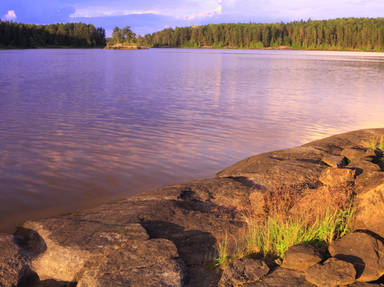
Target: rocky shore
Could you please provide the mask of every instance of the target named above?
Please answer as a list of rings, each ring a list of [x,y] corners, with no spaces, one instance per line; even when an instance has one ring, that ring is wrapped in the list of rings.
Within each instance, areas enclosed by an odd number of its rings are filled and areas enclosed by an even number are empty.
[[[370,149],[367,143],[384,135],[384,129],[368,129],[342,134],[309,143],[295,148],[261,154],[247,158],[218,173],[216,177],[171,186],[94,208],[56,217],[26,222],[13,234],[0,234],[0,286],[104,286],[176,286],[221,286],[357,286],[384,286],[380,281],[384,273],[384,167],[383,154],[378,150]],[[353,190],[353,230],[345,236],[331,243],[327,250],[319,250],[310,245],[297,245],[289,248],[283,260],[271,264],[260,259],[244,258],[233,260],[224,268],[215,267],[212,263],[216,255],[216,244],[226,234],[237,234],[245,225],[242,213],[246,210],[253,210],[263,216],[266,193],[283,184],[300,190],[304,199],[308,192],[314,197],[311,204],[315,205],[323,187],[347,186]],[[301,208],[299,199],[295,204]]]

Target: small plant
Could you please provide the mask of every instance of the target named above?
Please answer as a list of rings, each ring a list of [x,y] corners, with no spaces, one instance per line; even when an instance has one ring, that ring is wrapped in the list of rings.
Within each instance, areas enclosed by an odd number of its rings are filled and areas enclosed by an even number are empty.
[[[384,152],[384,136],[373,138],[366,144],[367,148],[373,151],[379,150],[383,152]]]
[[[373,139],[371,139],[367,144],[367,148],[370,150],[375,151],[376,149],[377,142],[377,138]]]
[[[326,247],[334,240],[342,237],[350,232],[353,213],[351,202],[352,194],[348,187],[341,187],[337,189],[330,189],[314,192],[306,190],[304,195],[299,192],[295,191],[290,187],[280,187],[275,190],[266,194],[265,212],[266,216],[264,219],[252,215],[252,211],[244,214],[244,220],[247,226],[236,236],[236,240],[229,241],[227,234],[223,240],[217,244],[218,257],[216,259],[216,265],[221,266],[225,265],[231,260],[248,256],[255,255],[262,257],[267,260],[273,260],[284,257],[285,253],[289,247],[298,244],[309,244],[321,247]],[[314,208],[308,209],[299,207],[299,212],[291,213],[295,208],[292,201],[299,201],[304,199],[304,204],[312,206],[314,201],[316,205],[323,205],[321,209]],[[328,200],[332,193],[332,201]]]
[[[381,136],[380,139],[378,146],[379,149],[383,152],[384,152],[384,136]]]
[[[225,234],[225,235],[221,240],[217,241],[216,245],[217,255],[215,259],[215,265],[218,266],[224,266],[228,263],[229,259],[229,253],[228,246],[229,242],[228,238],[228,234]]]

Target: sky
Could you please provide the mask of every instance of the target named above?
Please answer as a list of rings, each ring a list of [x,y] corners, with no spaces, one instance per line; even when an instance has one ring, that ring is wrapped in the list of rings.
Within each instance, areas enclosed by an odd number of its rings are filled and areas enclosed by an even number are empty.
[[[0,0],[0,16],[1,20],[38,24],[46,24],[68,22],[82,22],[92,24],[106,29],[108,37],[115,26],[124,27],[129,25],[135,33],[142,35],[170,27],[178,27],[216,23],[258,23],[287,22],[296,20],[319,19],[329,19],[341,17],[384,17],[384,0]]]

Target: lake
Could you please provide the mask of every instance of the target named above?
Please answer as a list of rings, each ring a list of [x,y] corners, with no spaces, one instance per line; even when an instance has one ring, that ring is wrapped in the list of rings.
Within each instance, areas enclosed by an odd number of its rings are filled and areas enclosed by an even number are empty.
[[[215,175],[220,170],[248,156],[263,152],[291,147],[338,133],[364,128],[384,127],[384,53],[251,50],[198,50],[176,49],[124,50],[118,51],[95,49],[42,49],[38,50],[0,50],[0,230],[7,230],[26,219],[58,214],[143,192],[162,186]]]

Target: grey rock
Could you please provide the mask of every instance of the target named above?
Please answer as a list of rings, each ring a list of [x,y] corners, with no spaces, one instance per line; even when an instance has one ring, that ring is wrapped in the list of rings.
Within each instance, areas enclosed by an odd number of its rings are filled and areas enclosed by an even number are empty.
[[[321,253],[318,248],[315,248],[314,246],[306,244],[302,244],[300,245],[296,245],[288,248],[284,258],[283,263],[281,267],[300,271],[304,271],[311,266],[321,261],[322,259]]]
[[[254,282],[259,280],[269,272],[269,269],[265,262],[261,260],[256,260],[248,258],[241,258],[230,263],[224,270],[218,286],[221,287],[234,287],[240,285]]]
[[[351,263],[335,258],[330,258],[322,264],[318,264],[314,265],[306,270],[305,273],[306,280],[314,284],[319,287],[331,287],[342,286],[354,283],[356,275],[356,271],[354,267]]]
[[[366,282],[377,280],[384,274],[384,245],[382,241],[366,233],[359,232],[355,232],[345,236],[339,240],[332,243],[329,248],[329,251],[332,256],[351,262],[355,267],[357,271],[357,281]]]

